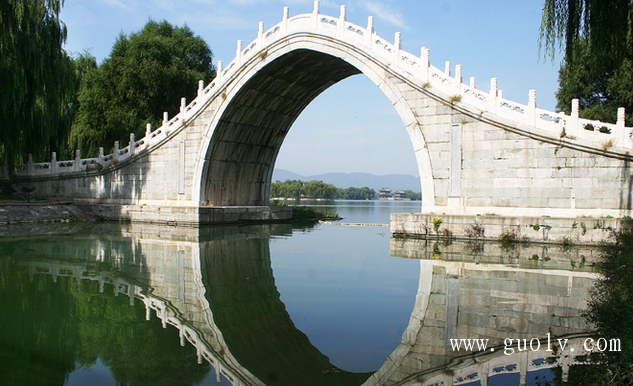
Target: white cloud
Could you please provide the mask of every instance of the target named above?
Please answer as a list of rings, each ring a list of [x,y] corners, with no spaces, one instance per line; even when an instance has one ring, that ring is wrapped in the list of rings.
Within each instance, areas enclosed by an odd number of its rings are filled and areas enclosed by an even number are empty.
[[[129,11],[132,8],[136,6],[136,2],[134,1],[130,1],[126,3],[124,3],[120,0],[101,0],[104,4],[124,9]]]
[[[180,16],[181,23],[186,22],[190,27],[193,25],[205,26],[211,30],[220,30],[222,31],[229,30],[252,29],[256,34],[257,28],[257,23],[245,18],[228,13],[206,12],[200,12],[196,13],[192,13],[184,14]]]
[[[406,25],[402,13],[383,2],[367,1],[361,4],[364,8],[370,12],[375,17],[385,21],[395,26],[400,27],[404,29],[409,29]]]

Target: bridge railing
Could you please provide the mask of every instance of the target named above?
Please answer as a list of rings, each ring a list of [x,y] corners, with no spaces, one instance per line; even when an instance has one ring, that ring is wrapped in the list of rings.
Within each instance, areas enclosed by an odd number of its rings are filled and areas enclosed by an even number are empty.
[[[200,80],[197,97],[188,104],[182,97],[179,113],[170,119],[164,112],[162,126],[153,131],[149,125],[143,138],[136,142],[131,133],[129,145],[120,150],[116,141],[113,154],[104,155],[101,147],[99,157],[81,160],[78,156],[73,160],[58,162],[53,152],[51,162],[35,163],[29,158],[27,164],[14,166],[17,176],[44,176],[86,172],[110,167],[131,157],[140,152],[150,151],[180,129],[203,109],[212,98],[227,98],[221,91],[223,84],[245,63],[257,56],[264,60],[268,54],[267,47],[288,35],[299,32],[308,32],[321,34],[361,46],[375,57],[381,60],[393,70],[399,72],[416,86],[422,89],[431,88],[440,91],[450,104],[457,103],[527,126],[570,141],[580,139],[596,143],[606,151],[609,147],[633,148],[633,128],[625,126],[625,113],[623,107],[618,110],[617,123],[613,124],[579,118],[578,99],[573,100],[571,115],[536,108],[536,90],[530,90],[527,105],[503,98],[502,91],[497,89],[497,78],[491,79],[489,92],[475,88],[475,77],[470,77],[470,84],[462,83],[462,65],[455,66],[455,74],[451,75],[451,63],[446,61],[444,71],[430,64],[430,51],[422,46],[420,57],[403,50],[401,33],[396,33],[393,44],[375,33],[373,16],[368,17],[367,28],[347,21],[346,6],[341,6],[340,17],[321,15],[319,1],[315,1],[313,13],[289,17],[289,7],[284,7],[282,21],[265,31],[263,22],[259,23],[257,37],[245,47],[240,39],[237,43],[235,58],[225,66],[222,61],[218,61],[216,78],[205,87]],[[0,173],[0,177],[9,177],[5,166]]]

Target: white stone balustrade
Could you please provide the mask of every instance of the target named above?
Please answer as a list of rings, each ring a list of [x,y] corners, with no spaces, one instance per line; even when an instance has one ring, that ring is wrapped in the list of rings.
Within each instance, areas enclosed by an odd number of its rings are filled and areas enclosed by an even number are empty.
[[[58,175],[62,173],[90,171],[96,163],[103,169],[133,157],[138,153],[148,152],[185,126],[188,121],[204,110],[209,101],[221,95],[223,84],[243,65],[252,60],[266,60],[267,46],[295,32],[314,32],[333,38],[347,41],[364,49],[405,75],[411,74],[421,81],[421,89],[430,88],[451,103],[456,102],[466,110],[490,113],[506,120],[510,120],[567,141],[584,140],[594,144],[596,148],[633,148],[632,127],[626,127],[623,107],[618,110],[617,123],[613,124],[579,118],[578,100],[573,100],[571,115],[539,109],[536,104],[536,90],[529,90],[527,105],[505,99],[497,86],[497,78],[491,78],[489,93],[475,88],[475,78],[471,76],[469,85],[462,82],[462,65],[456,65],[455,76],[451,76],[450,62],[446,61],[444,71],[430,64],[430,52],[423,46],[419,57],[402,50],[402,35],[396,32],[393,44],[377,35],[374,29],[374,17],[368,16],[367,28],[347,21],[346,7],[342,5],[338,18],[320,14],[320,2],[315,0],[313,13],[289,17],[289,7],[284,7],[282,21],[266,31],[260,21],[256,39],[244,47],[241,40],[237,41],[236,57],[225,67],[222,61],[217,62],[217,77],[205,87],[203,81],[199,81],[197,97],[187,105],[184,97],[181,101],[180,112],[169,121],[168,113],[164,112],[162,126],[151,132],[151,126],[147,127],[144,138],[134,143],[132,139],[126,148],[119,149],[116,143],[114,153],[93,159],[84,160],[77,158],[73,161],[57,161],[54,154],[50,163],[33,163],[31,159],[26,165],[15,165],[15,171],[18,176]]]

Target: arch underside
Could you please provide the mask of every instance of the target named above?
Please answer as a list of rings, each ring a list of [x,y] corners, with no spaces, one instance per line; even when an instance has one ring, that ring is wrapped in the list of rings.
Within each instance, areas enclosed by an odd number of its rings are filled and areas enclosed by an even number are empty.
[[[361,73],[358,69],[342,59],[327,54],[305,49],[298,49],[283,55],[261,69],[243,85],[229,103],[217,124],[206,157],[206,170],[203,178],[204,190],[201,198],[203,204],[217,206],[255,206],[268,205],[271,178],[276,158],[285,137],[294,122],[311,101],[328,88],[347,77]]]

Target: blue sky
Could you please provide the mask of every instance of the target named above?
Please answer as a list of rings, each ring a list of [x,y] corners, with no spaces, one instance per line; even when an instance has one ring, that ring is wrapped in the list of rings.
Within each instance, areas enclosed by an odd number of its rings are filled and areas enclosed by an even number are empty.
[[[342,3],[347,6],[347,20],[366,27],[368,15],[375,16],[375,30],[385,39],[393,41],[394,32],[401,31],[403,50],[419,55],[421,46],[429,47],[432,65],[443,69],[445,61],[462,65],[464,82],[475,75],[478,88],[488,92],[491,77],[498,77],[498,88],[503,90],[505,98],[527,104],[529,89],[537,89],[537,104],[540,108],[555,109],[559,61],[544,60],[538,46],[539,30],[543,1],[494,1],[452,0],[440,1],[352,0],[338,2],[328,0],[320,2],[321,13],[338,17]],[[327,90],[312,103],[298,119],[285,140],[275,166],[305,175],[332,172],[367,172],[381,175],[393,173],[418,175],[411,143],[401,120],[387,99],[368,78],[358,75],[343,81]],[[108,56],[115,41],[121,32],[128,34],[140,30],[150,18],[159,21],[164,19],[178,26],[186,24],[206,41],[214,53],[214,64],[219,60],[228,63],[234,58],[237,40],[243,40],[245,45],[256,38],[259,21],[264,21],[266,29],[281,21],[284,6],[289,6],[291,16],[313,11],[313,0],[241,0],[231,1],[197,0],[66,0],[60,17],[69,30],[65,48],[72,52],[90,51],[100,62]]]

